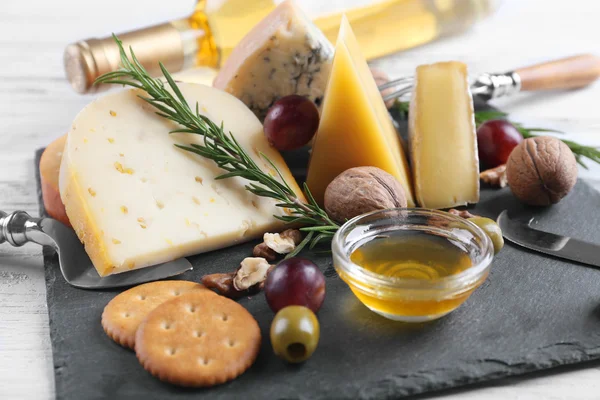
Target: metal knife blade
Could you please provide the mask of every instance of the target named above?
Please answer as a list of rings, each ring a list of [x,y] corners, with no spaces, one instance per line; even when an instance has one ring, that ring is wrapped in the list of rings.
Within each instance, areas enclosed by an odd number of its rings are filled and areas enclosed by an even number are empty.
[[[147,282],[173,277],[192,269],[192,265],[187,259],[183,258],[146,268],[133,270],[118,274],[100,277],[75,232],[58,221],[50,218],[33,218],[23,211],[18,211],[8,214],[0,210],[0,244],[6,242],[13,246],[18,247],[28,242],[33,242],[41,245],[53,247],[58,255],[60,269],[65,279],[70,285],[83,289],[105,289],[132,286]]]
[[[535,229],[531,227],[529,223],[526,223],[509,218],[506,210],[499,215],[497,221],[505,238],[514,243],[529,249],[561,258],[597,267],[600,267],[600,245]]]

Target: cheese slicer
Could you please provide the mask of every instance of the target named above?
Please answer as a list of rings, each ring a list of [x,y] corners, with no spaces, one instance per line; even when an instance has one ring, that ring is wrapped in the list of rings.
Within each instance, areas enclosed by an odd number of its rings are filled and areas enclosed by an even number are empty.
[[[584,54],[520,68],[510,72],[495,74],[485,73],[478,76],[470,86],[472,95],[481,97],[485,101],[501,97],[509,96],[522,91],[531,91],[555,89],[571,89],[584,87],[593,82],[600,77],[600,57],[589,54]],[[383,92],[384,101],[406,97],[413,91],[414,77],[403,77],[386,83],[379,86],[379,90]]]
[[[184,258],[149,267],[103,277],[99,276],[91,261],[74,231],[56,220],[49,218],[34,218],[22,211],[17,211],[10,214],[0,211],[0,244],[6,242],[17,248],[28,242],[33,242],[41,245],[53,247],[58,255],[61,272],[67,282],[72,286],[83,289],[106,289],[131,286],[151,281],[163,279],[178,275],[192,269],[190,262]]]

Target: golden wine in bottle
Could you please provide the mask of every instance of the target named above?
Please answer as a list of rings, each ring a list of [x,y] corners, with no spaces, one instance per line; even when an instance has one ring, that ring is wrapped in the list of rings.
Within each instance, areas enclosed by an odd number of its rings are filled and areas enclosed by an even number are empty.
[[[126,47],[131,46],[142,64],[154,75],[159,75],[158,61],[162,62],[172,72],[200,66],[219,68],[245,34],[279,4],[282,0],[199,0],[193,12],[189,17],[118,35]],[[465,30],[494,11],[499,0],[362,0],[359,6],[323,11],[322,4],[316,12],[308,13],[330,41],[335,42],[342,15],[346,13],[366,57],[372,59],[429,42],[439,37]],[[100,75],[117,69],[119,62],[118,50],[111,36],[100,39],[89,39],[71,44],[65,50],[65,67],[68,79],[78,93],[88,93],[102,90],[102,86],[94,86],[93,82]],[[297,0],[300,6],[304,6],[303,0]],[[346,3],[358,3],[354,0]]]

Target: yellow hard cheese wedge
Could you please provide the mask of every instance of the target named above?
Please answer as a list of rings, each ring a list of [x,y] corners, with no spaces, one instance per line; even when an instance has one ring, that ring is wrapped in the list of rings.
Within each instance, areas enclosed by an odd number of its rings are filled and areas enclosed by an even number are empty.
[[[88,105],[76,118],[68,135],[60,171],[60,192],[68,217],[98,272],[102,276],[144,267],[189,255],[225,247],[260,236],[266,231],[281,230],[284,224],[272,215],[282,215],[284,210],[276,206],[273,199],[255,196],[243,188],[247,182],[239,177],[222,180],[214,179],[223,172],[213,161],[177,148],[175,144],[202,143],[202,136],[187,134],[168,134],[177,126],[154,113],[155,109],[140,99],[138,95],[147,95],[139,90],[126,90],[102,97]],[[276,172],[259,154],[265,154],[282,173],[287,182],[300,198],[305,199],[280,154],[268,144],[258,119],[240,100],[222,91],[203,85],[180,83],[179,88],[192,108],[198,103],[199,111],[217,125],[224,124],[225,131],[233,134],[241,146],[263,170],[277,176]]]
[[[405,189],[409,207],[414,205],[409,168],[399,139],[373,77],[365,60],[360,51],[356,39],[345,16],[340,29],[331,73],[325,94],[320,125],[313,147],[308,171],[307,184],[317,202],[322,204],[326,187],[337,175],[349,168],[361,166],[372,166],[380,168],[395,176]]]
[[[465,64],[457,62],[445,62],[429,65],[418,66],[416,73],[415,86],[410,104],[409,121],[409,129],[410,147],[416,200],[421,207],[438,209],[454,207],[479,202],[479,181],[478,156],[473,103],[467,78],[467,68]]]

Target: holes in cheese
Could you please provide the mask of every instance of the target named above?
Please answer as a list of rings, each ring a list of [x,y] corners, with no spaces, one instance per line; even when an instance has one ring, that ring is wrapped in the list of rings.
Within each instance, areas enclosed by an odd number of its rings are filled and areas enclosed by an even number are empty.
[[[337,175],[350,168],[362,166],[372,166],[377,167],[393,175],[405,189],[408,205],[414,206],[409,168],[402,146],[386,107],[367,64],[359,49],[356,39],[345,16],[340,29],[330,77],[325,94],[321,120],[314,143],[308,171],[307,183],[315,199],[322,205],[326,187]]]
[[[454,207],[479,202],[479,174],[478,155],[473,103],[468,81],[466,64],[456,62],[444,62],[435,64],[419,66],[416,71],[415,86],[410,104],[409,121],[409,135],[416,201],[423,207],[438,209]]]
[[[275,201],[253,195],[244,188],[246,181],[238,177],[224,180],[215,180],[223,171],[212,161],[177,148],[175,144],[202,143],[202,136],[186,134],[168,134],[175,127],[173,123],[156,115],[154,109],[136,96],[143,93],[134,89],[103,96],[91,103],[78,115],[68,136],[61,167],[60,190],[67,214],[100,275],[104,275],[126,271],[131,266],[141,268],[185,256],[224,247],[260,236],[265,232],[281,229],[284,225],[272,215],[282,215],[286,211],[275,206]],[[227,93],[203,85],[180,83],[179,87],[192,108],[197,101],[203,113],[219,126],[223,122],[225,130],[234,134],[238,142],[264,171],[268,171],[268,164],[253,152],[254,147],[271,159],[300,198],[304,199],[299,188],[279,153],[270,147],[263,134],[261,124],[253,113],[240,101]],[[83,147],[84,133],[89,143]],[[122,209],[126,204],[127,212]]]

